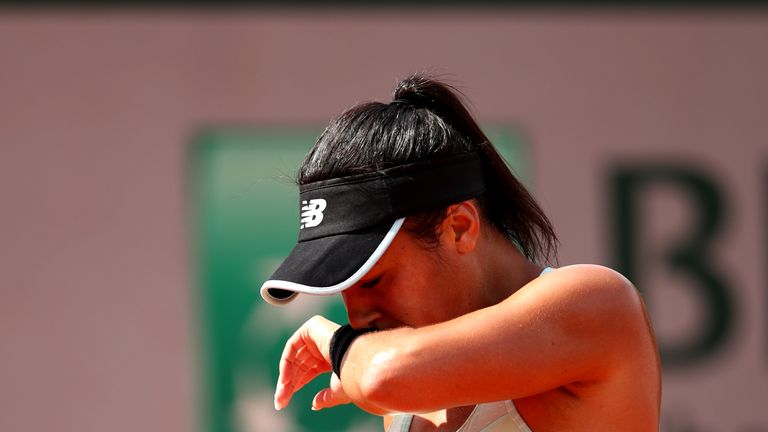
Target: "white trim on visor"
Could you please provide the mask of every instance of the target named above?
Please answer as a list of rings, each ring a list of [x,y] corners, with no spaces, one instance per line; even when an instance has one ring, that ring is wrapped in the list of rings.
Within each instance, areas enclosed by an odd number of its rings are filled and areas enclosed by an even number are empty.
[[[400,218],[395,221],[392,226],[374,251],[361,267],[347,279],[335,285],[326,287],[315,287],[288,281],[278,280],[269,280],[263,283],[260,289],[260,293],[263,299],[269,303],[275,305],[282,305],[287,303],[294,299],[296,295],[292,295],[284,299],[276,299],[268,294],[268,289],[282,289],[302,293],[317,295],[330,295],[338,293],[350,287],[360,280],[378,261],[387,249],[395,237],[404,222],[405,218]]]

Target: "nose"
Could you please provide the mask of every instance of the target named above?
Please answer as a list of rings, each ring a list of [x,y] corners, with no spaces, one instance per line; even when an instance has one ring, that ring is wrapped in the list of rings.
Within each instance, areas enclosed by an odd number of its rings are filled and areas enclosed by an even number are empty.
[[[375,327],[375,323],[382,315],[376,306],[375,299],[364,290],[357,286],[354,286],[342,292],[343,299],[347,312],[350,325],[356,329],[362,328]]]

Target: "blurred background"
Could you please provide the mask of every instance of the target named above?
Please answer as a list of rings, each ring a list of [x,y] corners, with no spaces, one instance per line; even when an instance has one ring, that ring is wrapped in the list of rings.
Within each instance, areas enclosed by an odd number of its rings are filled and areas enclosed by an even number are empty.
[[[281,345],[297,326],[317,312],[342,321],[345,312],[339,298],[303,298],[284,308],[268,307],[257,294],[261,282],[290,249],[296,238],[296,192],[291,179],[301,158],[329,120],[357,102],[388,99],[397,80],[417,70],[436,73],[466,93],[476,117],[552,219],[562,242],[559,265],[589,262],[615,267],[636,283],[647,301],[663,355],[663,432],[768,432],[768,159],[768,9],[751,6],[672,7],[641,3],[623,6],[509,6],[455,1],[446,6],[377,2],[321,6],[298,2],[279,6],[273,4],[129,6],[46,6],[0,5],[0,423],[0,431],[180,431],[210,432],[381,431],[381,422],[351,406],[318,413],[309,411],[310,399],[326,378],[300,393],[286,412],[274,412],[272,394]]]

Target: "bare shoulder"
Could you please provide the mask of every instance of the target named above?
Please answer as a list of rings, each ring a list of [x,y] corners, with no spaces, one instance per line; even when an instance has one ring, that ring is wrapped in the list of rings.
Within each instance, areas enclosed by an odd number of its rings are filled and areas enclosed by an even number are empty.
[[[632,283],[619,273],[609,268],[597,265],[573,265],[552,270],[532,281],[512,296],[523,294],[519,300],[528,312],[538,318],[537,323],[546,323],[547,337],[556,344],[547,354],[558,356],[572,373],[561,380],[561,386],[578,396],[584,396],[581,401],[585,418],[593,419],[598,412],[603,420],[622,426],[609,428],[613,430],[651,430],[658,421],[661,385],[659,360],[652,328],[649,321],[640,295]],[[550,414],[541,406],[557,405],[559,400],[555,393],[544,393],[537,399],[529,399],[528,411],[529,419],[538,413],[545,417]],[[524,403],[519,407],[526,416]],[[553,375],[557,369],[551,369],[546,372]]]
[[[604,288],[623,289],[631,288],[634,291],[634,287],[630,281],[618,272],[608,267],[594,264],[576,264],[553,269],[545,274],[546,277],[567,278],[578,284],[598,285]]]
[[[612,355],[623,356],[632,356],[637,354],[637,350],[655,350],[655,343],[653,333],[641,296],[633,284],[617,271],[599,265],[579,264],[555,269],[534,280],[518,292],[536,299],[533,303],[541,310],[552,311],[551,320],[573,337],[581,337],[604,344],[612,344]]]
[[[633,284],[625,277],[618,272],[605,266],[589,264],[577,264],[554,269],[531,283],[538,292],[546,292],[555,297],[563,297],[570,302],[578,303],[584,301],[595,307],[618,308],[625,312],[630,309],[643,313],[643,306],[639,293]]]

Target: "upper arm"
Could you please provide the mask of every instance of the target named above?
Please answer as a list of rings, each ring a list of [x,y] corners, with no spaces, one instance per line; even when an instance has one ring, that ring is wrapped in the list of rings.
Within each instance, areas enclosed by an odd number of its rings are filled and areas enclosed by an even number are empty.
[[[536,279],[499,304],[468,314],[447,322],[412,331],[408,337],[399,339],[397,355],[374,372],[380,385],[371,396],[383,403],[394,404],[390,410],[419,411],[497,400],[513,399],[541,393],[571,383],[603,380],[632,354],[634,337],[647,330],[641,302],[632,284],[616,272],[599,266],[572,266],[556,270]]]

